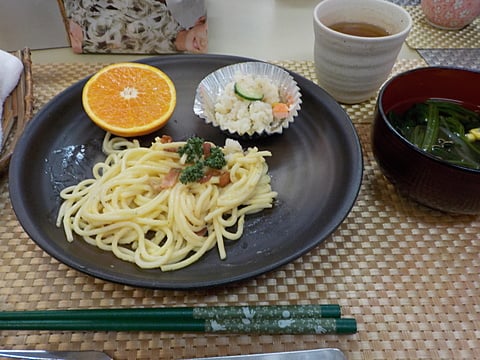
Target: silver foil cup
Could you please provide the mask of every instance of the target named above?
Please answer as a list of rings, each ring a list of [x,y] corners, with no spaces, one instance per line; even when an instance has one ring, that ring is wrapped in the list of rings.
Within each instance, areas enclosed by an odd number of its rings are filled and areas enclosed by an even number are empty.
[[[299,111],[302,102],[300,90],[294,78],[285,70],[277,66],[268,63],[251,61],[234,64],[219,69],[206,76],[199,84],[197,88],[193,107],[194,113],[204,120],[207,123],[219,128],[230,136],[237,138],[254,138],[276,134],[280,134],[292,124]],[[255,131],[249,131],[241,133],[228,127],[229,126],[218,121],[215,115],[215,106],[219,98],[226,88],[228,84],[231,84],[239,74],[244,75],[251,75],[254,77],[265,77],[278,88],[281,102],[289,103],[289,112],[287,117]]]

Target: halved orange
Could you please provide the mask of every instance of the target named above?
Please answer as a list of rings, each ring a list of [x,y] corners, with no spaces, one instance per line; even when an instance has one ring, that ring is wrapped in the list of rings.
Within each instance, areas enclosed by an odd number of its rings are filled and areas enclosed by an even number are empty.
[[[82,102],[84,109],[92,121],[103,129],[117,136],[132,137],[151,133],[166,125],[176,107],[176,90],[173,82],[164,72],[154,66],[138,63],[124,62],[106,66],[93,75],[85,84],[82,94]]]

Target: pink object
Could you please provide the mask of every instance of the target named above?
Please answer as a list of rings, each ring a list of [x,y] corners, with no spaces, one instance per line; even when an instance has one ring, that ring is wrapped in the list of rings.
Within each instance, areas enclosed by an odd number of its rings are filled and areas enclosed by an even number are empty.
[[[475,20],[480,14],[480,0],[421,0],[421,7],[425,16],[427,21],[432,25],[439,28],[454,30],[460,29],[466,26]]]

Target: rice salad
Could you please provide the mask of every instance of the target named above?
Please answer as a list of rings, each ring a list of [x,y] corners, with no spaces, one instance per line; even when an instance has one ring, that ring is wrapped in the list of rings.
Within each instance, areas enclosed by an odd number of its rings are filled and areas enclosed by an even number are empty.
[[[265,129],[270,131],[281,125],[283,121],[289,114],[289,106],[283,103],[280,97],[279,88],[268,78],[264,76],[255,76],[251,74],[235,74],[234,80],[228,83],[223,91],[218,97],[214,107],[216,121],[220,126],[240,135],[252,135],[255,133],[262,133]],[[237,87],[241,84],[241,90]]]
[[[218,128],[229,136],[236,138],[253,139],[280,134],[292,124],[298,114],[302,102],[300,90],[293,76],[284,69],[278,66],[264,62],[256,61],[247,61],[230,64],[217,69],[203,78],[197,87],[193,107],[193,112],[207,123]]]

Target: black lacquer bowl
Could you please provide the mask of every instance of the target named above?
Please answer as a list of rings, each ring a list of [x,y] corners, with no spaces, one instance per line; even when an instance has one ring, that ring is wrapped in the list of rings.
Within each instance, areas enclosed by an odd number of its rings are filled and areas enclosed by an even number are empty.
[[[467,214],[480,214],[480,170],[473,169],[451,164],[422,150],[405,139],[392,125],[387,115],[392,109],[402,112],[414,104],[432,98],[436,99],[453,101],[473,107],[473,110],[480,112],[480,72],[457,68],[441,67],[430,67],[411,70],[400,74],[389,80],[381,89],[378,96],[372,133],[372,144],[374,156],[384,174],[397,188],[401,193],[428,207],[450,213]]]

